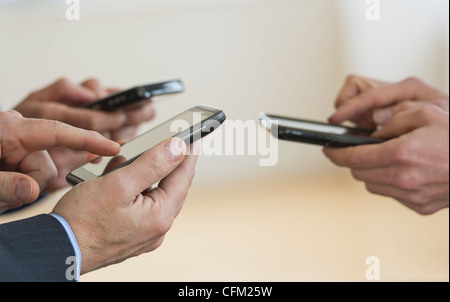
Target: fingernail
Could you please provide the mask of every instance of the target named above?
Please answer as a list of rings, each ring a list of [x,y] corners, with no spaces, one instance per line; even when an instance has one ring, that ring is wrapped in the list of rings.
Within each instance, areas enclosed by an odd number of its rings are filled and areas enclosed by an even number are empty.
[[[171,159],[171,160],[175,162],[179,160],[184,154],[186,149],[186,146],[182,139],[173,139],[171,140],[165,144],[165,150],[167,154]]]
[[[19,201],[23,202],[27,202],[31,198],[32,192],[32,184],[28,180],[24,180],[22,179],[17,182],[15,186],[14,191],[15,198]]]
[[[383,125],[390,121],[392,118],[392,113],[391,109],[385,108],[387,109],[383,109],[377,110],[373,113],[373,120],[376,124],[381,125]]]

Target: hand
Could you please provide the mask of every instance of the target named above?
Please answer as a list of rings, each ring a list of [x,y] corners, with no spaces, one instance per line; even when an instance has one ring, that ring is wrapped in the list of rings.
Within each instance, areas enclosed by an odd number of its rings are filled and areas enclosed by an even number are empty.
[[[374,80],[356,76],[349,76],[335,103],[337,110],[328,120],[334,124],[339,124],[347,120],[355,122],[359,126],[374,129],[379,125],[388,122],[391,117],[382,114],[390,111],[379,112],[379,110],[405,101],[412,102],[421,102],[438,106],[444,110],[449,111],[448,95],[416,78],[410,78],[398,83],[391,83]]]
[[[136,134],[138,126],[142,123],[151,120],[155,114],[153,103],[149,102],[142,102],[127,106],[117,112],[122,112],[125,116],[125,121],[120,128],[114,129],[106,129],[108,133],[103,133],[105,137],[107,137],[115,141],[124,140],[122,141],[127,141],[133,138]],[[98,79],[89,79],[80,85],[85,87],[95,94],[95,99],[101,99],[106,97],[109,95],[120,92],[120,89],[104,87]]]
[[[379,130],[374,133],[373,137],[390,140],[384,144],[341,149],[324,148],[325,155],[337,165],[350,168],[354,177],[366,183],[367,191],[377,194],[392,197],[421,214],[431,214],[449,206],[449,127],[448,96],[428,86],[428,92],[426,86],[420,85],[412,92],[402,91],[406,89],[414,89],[410,84],[416,80],[408,80],[401,83],[376,90],[381,92],[380,96],[371,94],[376,92],[369,92],[360,100],[370,102],[370,106],[352,101],[338,109],[337,120],[358,115],[368,108],[373,108],[374,104],[395,104],[375,111],[372,119],[377,122]],[[401,102],[402,94],[406,99]]]
[[[124,112],[120,111],[109,113],[87,109],[79,108],[82,105],[97,100],[97,93],[86,87],[86,82],[81,85],[75,84],[66,79],[60,79],[49,86],[38,91],[31,93],[27,98],[14,108],[17,111],[27,118],[37,118],[51,120],[56,120],[80,128],[100,132],[120,129],[126,122],[126,117]]]
[[[137,129],[140,124],[153,118],[154,114],[154,109],[152,103],[147,102],[133,107],[128,107],[124,109],[109,113],[88,109],[80,108],[82,105],[96,100],[105,97],[110,94],[118,92],[118,89],[108,88],[104,87],[97,79],[91,79],[87,80],[80,85],[75,84],[66,79],[60,79],[51,85],[39,91],[32,93],[22,102],[15,109],[26,117],[56,120],[81,128],[99,132],[104,136],[116,141],[121,140],[128,141],[136,135]],[[48,151],[59,172],[57,178],[54,182],[47,187],[47,191],[52,192],[67,186],[65,175],[76,168],[84,164],[87,156],[86,152],[82,152],[66,149],[68,148],[60,147]]]
[[[153,250],[159,247],[181,209],[194,176],[197,156],[185,156],[186,147],[183,141],[179,139],[172,139],[158,145],[145,153],[130,165],[99,178],[82,183],[71,190],[58,202],[53,212],[63,217],[71,227],[79,245],[82,255],[81,274],[103,267],[123,261],[127,259]],[[151,190],[152,186],[159,182],[158,186]]]
[[[389,83],[382,81],[367,78],[353,75],[348,76],[344,85],[339,93],[337,98],[335,102],[335,106],[338,111],[329,119],[331,123],[339,124],[346,120],[351,121],[360,127],[371,129],[375,129],[376,125],[372,119],[373,110],[369,107],[367,110],[356,113],[351,116],[346,116],[342,119],[338,113],[341,108],[345,103],[347,105],[349,101],[353,100],[363,94],[389,85]]]
[[[0,193],[0,212],[35,201],[43,189],[56,178],[57,171],[48,153],[44,150],[59,146],[62,146],[76,150],[85,150],[100,155],[110,156],[115,155],[120,151],[120,145],[107,139],[96,132],[79,129],[59,122],[34,119],[25,119],[17,111],[0,112],[0,172]]]

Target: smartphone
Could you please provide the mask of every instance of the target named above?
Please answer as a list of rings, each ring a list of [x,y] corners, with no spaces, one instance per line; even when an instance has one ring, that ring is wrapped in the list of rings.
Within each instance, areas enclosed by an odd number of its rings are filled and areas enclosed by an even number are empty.
[[[266,128],[274,136],[280,139],[291,141],[338,148],[363,145],[383,143],[384,141],[371,137],[373,130],[335,125],[307,120],[280,116],[263,113],[260,113],[259,119],[262,126]]]
[[[122,146],[119,155],[112,157],[101,157],[73,171],[66,176],[66,180],[70,185],[74,186],[82,182],[100,177],[130,164],[145,152],[163,141],[172,137],[177,137],[183,139],[186,144],[189,145],[214,131],[225,121],[226,117],[225,113],[221,110],[205,106],[196,106],[177,115],[171,119],[137,137],[131,140]]]
[[[83,106],[84,108],[88,108],[98,110],[110,112],[131,104],[137,103],[145,100],[149,100],[150,98],[184,92],[185,88],[183,82],[180,80],[173,80],[145,85],[141,85],[116,94],[114,94],[102,99]]]

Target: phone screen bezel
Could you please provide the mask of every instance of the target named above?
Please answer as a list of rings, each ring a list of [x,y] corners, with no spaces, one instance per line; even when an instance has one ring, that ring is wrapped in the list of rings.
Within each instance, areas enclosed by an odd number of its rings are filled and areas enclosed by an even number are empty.
[[[216,127],[223,123],[226,118],[225,113],[221,110],[201,105],[186,110],[161,124],[129,141],[127,144],[133,141],[142,139],[147,136],[153,131],[169,122],[174,121],[180,116],[190,112],[194,113],[199,112],[208,113],[208,115],[202,118],[200,122],[195,124],[189,123],[189,128],[182,131],[178,131],[177,133],[170,133],[167,135],[167,139],[174,137],[178,137],[184,140],[187,145],[188,145],[214,131]],[[98,175],[90,171],[85,166],[92,163],[88,163],[79,168],[74,170],[67,175],[66,179],[70,185],[74,186],[82,182],[103,176],[131,163],[144,153],[146,150],[136,150],[135,154],[131,155],[131,159],[127,160],[124,164],[105,173]],[[120,152],[119,154],[116,156],[120,156]]]

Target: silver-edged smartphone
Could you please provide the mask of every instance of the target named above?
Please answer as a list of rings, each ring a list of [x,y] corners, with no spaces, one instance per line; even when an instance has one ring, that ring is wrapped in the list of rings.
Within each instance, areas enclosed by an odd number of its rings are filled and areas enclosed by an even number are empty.
[[[169,138],[176,137],[183,139],[187,145],[189,145],[214,131],[225,121],[226,117],[225,113],[221,110],[201,105],[194,107],[179,114],[158,126],[131,140],[122,146],[119,155],[112,157],[101,157],[73,171],[66,176],[67,182],[73,186],[85,181],[97,178],[130,164],[146,151]]]
[[[261,125],[271,132],[271,134],[279,139],[291,141],[318,145],[337,148],[364,145],[383,143],[384,141],[371,137],[373,130],[361,128],[355,128],[324,123],[269,114],[264,113],[260,113],[259,118]]]

